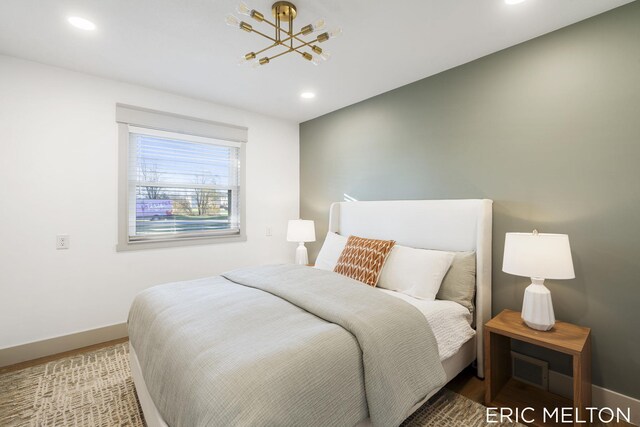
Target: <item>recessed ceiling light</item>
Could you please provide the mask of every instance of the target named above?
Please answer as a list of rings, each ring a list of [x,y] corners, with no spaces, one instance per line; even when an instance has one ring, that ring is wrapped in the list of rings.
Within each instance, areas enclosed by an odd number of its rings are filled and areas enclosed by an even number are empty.
[[[72,16],[67,19],[70,24],[75,27],[82,30],[88,31],[92,31],[96,29],[96,25],[92,22],[84,18],[76,16]]]
[[[525,1],[526,0],[505,0],[505,3],[509,5],[512,5],[521,3]]]
[[[316,97],[315,93],[311,92],[304,92],[300,94],[300,97],[304,99],[311,99]]]

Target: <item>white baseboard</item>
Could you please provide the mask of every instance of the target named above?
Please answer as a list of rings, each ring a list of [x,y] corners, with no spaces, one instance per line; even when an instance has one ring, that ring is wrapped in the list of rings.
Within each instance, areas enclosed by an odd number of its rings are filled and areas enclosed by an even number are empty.
[[[126,337],[128,333],[126,323],[121,323],[103,327],[48,339],[7,348],[0,349],[0,367],[3,367],[52,355]]]
[[[612,408],[630,409],[631,422],[636,425],[640,425],[640,400],[604,388],[593,384],[592,389],[592,406],[601,408],[605,407]],[[571,399],[573,398],[573,378],[555,371],[549,370],[549,391],[555,394]]]

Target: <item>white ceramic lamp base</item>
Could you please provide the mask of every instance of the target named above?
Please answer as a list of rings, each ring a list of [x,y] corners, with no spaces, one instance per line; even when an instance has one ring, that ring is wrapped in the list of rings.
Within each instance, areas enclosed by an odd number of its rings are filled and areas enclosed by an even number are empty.
[[[521,316],[523,320],[530,328],[543,331],[551,330],[555,323],[555,318],[550,291],[544,285],[544,279],[532,278],[532,283],[527,287],[525,291]]]
[[[307,265],[308,263],[308,254],[307,249],[304,244],[304,242],[299,242],[299,244],[296,250],[295,257],[295,264],[302,265]]]

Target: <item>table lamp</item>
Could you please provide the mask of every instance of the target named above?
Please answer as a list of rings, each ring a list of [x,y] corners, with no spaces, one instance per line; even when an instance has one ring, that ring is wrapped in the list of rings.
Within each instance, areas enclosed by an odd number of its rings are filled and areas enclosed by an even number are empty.
[[[549,234],[539,233],[535,230],[531,233],[506,233],[503,263],[502,270],[507,273],[531,278],[531,283],[525,291],[521,316],[523,320],[530,328],[543,331],[551,329],[555,323],[555,319],[550,290],[544,286],[544,279],[571,279],[575,278],[568,235],[562,234]]]
[[[292,242],[298,242],[299,244],[296,250],[295,261],[296,264],[304,265],[308,265],[308,256],[307,249],[304,244],[306,242],[313,242],[316,240],[315,235],[314,221],[298,219],[299,220],[289,220],[287,232],[287,241]]]

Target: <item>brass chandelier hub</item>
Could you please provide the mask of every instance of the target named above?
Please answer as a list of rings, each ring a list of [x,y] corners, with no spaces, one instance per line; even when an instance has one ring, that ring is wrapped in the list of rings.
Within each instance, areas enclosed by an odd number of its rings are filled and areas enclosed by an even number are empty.
[[[244,3],[240,3],[237,9],[239,13],[252,18],[260,24],[265,24],[272,27],[273,35],[257,30],[250,24],[237,18],[233,15],[228,15],[226,21],[228,25],[233,26],[250,33],[254,33],[270,41],[270,45],[259,50],[247,53],[242,56],[242,62],[250,62],[257,66],[269,64],[271,60],[290,53],[297,53],[302,58],[317,65],[319,59],[326,60],[330,55],[317,45],[341,34],[341,30],[337,29],[327,32],[323,32],[310,39],[304,38],[324,29],[324,20],[320,19],[311,24],[305,25],[298,30],[294,30],[293,22],[298,13],[295,5],[287,1],[277,1],[272,6],[273,23],[257,10],[252,9]],[[281,51],[270,56],[258,57],[263,53],[273,50]]]
[[[272,14],[274,18],[278,18],[281,20],[288,21],[290,16],[292,20],[296,18],[297,14],[297,10],[294,4],[286,1],[278,1],[272,5]]]

